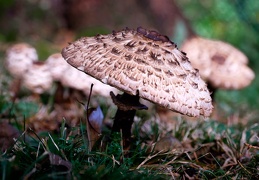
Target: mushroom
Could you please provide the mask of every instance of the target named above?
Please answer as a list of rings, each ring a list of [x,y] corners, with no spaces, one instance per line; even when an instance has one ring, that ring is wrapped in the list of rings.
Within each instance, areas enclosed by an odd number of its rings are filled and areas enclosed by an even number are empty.
[[[110,86],[105,85],[99,81],[90,76],[89,76],[84,73],[80,71],[79,71],[71,66],[68,66],[70,67],[66,69],[66,73],[64,73],[62,79],[61,77],[61,81],[62,85],[68,87],[81,91],[87,95],[89,94],[90,90],[91,84],[95,84],[94,85],[92,93],[94,95],[100,95],[108,98],[110,90],[111,91],[116,91],[118,90]]]
[[[221,41],[211,40],[203,38],[197,36],[187,40],[182,46],[182,50],[186,52],[192,64],[195,68],[199,69],[200,74],[203,79],[208,82],[209,86],[215,91],[215,88],[226,89],[240,89],[245,87],[249,85],[255,76],[253,71],[247,66],[248,60],[246,56],[236,48],[229,44]]]
[[[92,95],[100,95],[104,97],[108,97],[110,96],[110,92],[112,91],[117,93],[119,92],[118,89],[115,88],[105,84],[90,76],[86,76],[84,73],[84,78],[85,76],[88,80],[88,84],[92,84],[94,85],[92,91]],[[83,90],[83,92],[87,95],[88,95],[90,90],[89,87],[91,86],[86,86],[88,87]],[[80,70],[79,72],[81,73]]]
[[[25,72],[32,64],[33,62],[38,61],[38,56],[36,51],[35,48],[34,48],[28,44],[24,43],[20,43],[14,45],[8,49],[7,48],[6,57],[6,62],[5,64],[7,69],[13,77],[20,78]]]
[[[64,86],[77,90],[81,91],[86,94],[88,95],[90,90],[91,84],[94,84],[93,93],[94,95],[109,96],[109,92],[112,90],[116,90],[117,89],[110,87],[112,86],[107,86],[95,79],[90,76],[86,76],[85,73],[79,71],[75,69],[67,63],[66,62],[60,53],[55,53],[48,57],[46,61],[46,63],[52,76],[53,80],[55,80],[57,84],[57,89],[55,95],[55,101],[59,103],[63,101]]]
[[[56,53],[51,55],[50,55],[45,62],[48,67],[48,68],[56,86],[55,88],[54,99],[54,103],[60,104],[65,102],[64,94],[65,90],[62,84],[61,85],[61,80],[67,69],[71,67],[65,62],[61,54],[60,53]]]
[[[52,87],[52,84],[53,80],[50,72],[47,65],[45,63],[41,62],[36,62],[32,64],[32,65],[25,73],[23,79],[23,84],[26,88],[30,90],[34,93],[38,94],[42,94],[44,92],[48,90]]]
[[[114,103],[117,105],[118,109],[115,115],[112,131],[118,132],[122,131],[124,143],[124,148],[130,142],[131,134],[131,127],[136,110],[147,109],[147,107],[139,103],[139,97],[143,98],[164,107],[177,112],[191,116],[203,116],[208,117],[212,111],[212,107],[210,94],[205,83],[200,77],[198,71],[192,67],[188,59],[183,52],[179,51],[174,43],[170,41],[168,37],[162,35],[155,31],[145,29],[140,27],[136,30],[126,29],[106,35],[98,35],[94,37],[84,37],[70,44],[62,50],[62,55],[67,62],[79,70],[84,72],[104,83],[115,87],[124,92],[122,95],[115,96],[113,92],[110,93]]]
[[[5,65],[6,68],[15,79],[14,80],[10,87],[11,87],[11,93],[13,100],[14,101],[18,92],[20,88],[21,81],[24,74],[27,70],[33,63],[34,62],[38,61],[38,56],[36,51],[33,47],[28,44],[24,43],[18,43],[8,48],[6,52]]]
[[[53,80],[58,81],[60,81],[63,77],[65,71],[70,67],[64,60],[61,54],[59,53],[55,53],[48,57],[46,61],[45,62],[47,65],[50,72],[52,76]]]

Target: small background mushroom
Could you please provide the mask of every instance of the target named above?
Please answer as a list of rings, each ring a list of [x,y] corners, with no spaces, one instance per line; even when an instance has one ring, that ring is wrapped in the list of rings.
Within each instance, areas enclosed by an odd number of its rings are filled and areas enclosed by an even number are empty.
[[[19,92],[23,76],[33,63],[34,62],[38,61],[38,55],[35,48],[34,48],[30,45],[26,43],[19,43],[14,45],[13,45],[6,50],[5,62],[5,66],[8,71],[14,78],[14,79],[11,85],[10,84],[10,89],[13,102],[15,100],[18,92]]]
[[[63,74],[65,74],[65,72],[69,67],[67,63],[65,63],[63,58],[60,53],[56,53],[51,55],[50,55],[45,62],[47,65],[52,77],[54,81],[61,81],[62,77],[63,79]]]
[[[118,91],[117,89],[110,87],[112,86],[106,85],[104,84],[90,76],[85,75],[85,73],[81,72],[70,66],[69,66],[63,74],[61,80],[61,84],[66,87],[69,87],[78,90],[82,92],[86,95],[88,95],[90,91],[91,84],[94,84],[92,94],[94,95],[98,95],[106,97],[110,97],[109,96],[110,91]],[[65,63],[64,59],[63,60]]]
[[[41,62],[35,62],[30,66],[24,74],[23,79],[23,85],[34,93],[41,94],[50,90],[52,86],[53,80],[53,79],[50,72],[48,67],[45,63]]]
[[[6,67],[12,76],[16,77],[17,78],[21,77],[26,71],[33,63],[34,62],[38,61],[38,56],[35,48],[34,48],[28,44],[24,43],[18,43],[20,44],[16,44],[7,49],[6,54],[6,61],[5,63]]]
[[[215,88],[226,89],[241,89],[249,85],[255,76],[254,72],[248,67],[248,60],[246,56],[240,51],[231,45],[221,41],[211,40],[199,37],[194,37],[189,39],[182,45],[181,49],[186,52],[192,64],[195,68],[199,69],[201,76],[209,84],[213,91]]]

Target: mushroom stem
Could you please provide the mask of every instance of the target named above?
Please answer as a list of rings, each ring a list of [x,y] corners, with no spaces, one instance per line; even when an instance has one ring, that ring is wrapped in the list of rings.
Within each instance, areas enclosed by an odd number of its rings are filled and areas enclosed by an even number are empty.
[[[120,96],[119,93],[116,97],[112,91],[110,94],[114,103],[118,108],[114,118],[114,123],[112,128],[112,132],[122,132],[123,142],[123,144],[124,148],[128,147],[131,139],[131,128],[134,121],[134,117],[136,113],[136,110],[148,109],[147,107],[139,102],[139,95],[130,95],[126,93],[121,94]]]
[[[135,114],[136,114],[136,110],[123,111],[123,110],[118,109],[115,115],[114,119],[114,123],[112,128],[112,132],[118,132],[122,131],[123,141],[123,146],[126,147],[128,146],[131,138],[131,127],[133,123]]]
[[[61,82],[57,81],[56,84],[57,87],[56,88],[54,96],[54,103],[56,104],[60,104],[64,102],[64,93],[65,89],[62,85]]]
[[[21,88],[22,79],[21,78],[18,78],[14,79],[10,86],[10,89],[12,102],[16,102],[15,101]]]

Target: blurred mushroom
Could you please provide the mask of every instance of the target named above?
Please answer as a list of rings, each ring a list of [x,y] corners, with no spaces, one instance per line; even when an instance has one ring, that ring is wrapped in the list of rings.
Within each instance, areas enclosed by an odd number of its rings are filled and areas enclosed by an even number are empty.
[[[71,67],[64,61],[64,60],[61,54],[60,53],[57,53],[50,55],[45,62],[48,67],[48,68],[55,83],[56,87],[54,95],[54,103],[59,104],[65,103],[67,99],[64,96],[65,89],[61,83],[61,80],[67,69]]]
[[[66,71],[61,79],[61,84],[65,87],[69,88],[65,96],[66,100],[67,98],[71,101],[72,100],[81,99],[83,95],[84,97],[83,90],[87,88],[90,89],[91,85],[92,84],[88,83],[87,79],[85,76],[85,74],[79,71],[78,71],[70,66],[70,67],[67,68]]]
[[[94,84],[92,92],[93,95],[100,95],[104,97],[108,97],[110,96],[110,92],[112,91],[117,93],[119,92],[118,89],[115,88],[108,85],[104,84],[101,82],[90,76],[86,77],[84,73],[84,76],[88,79],[88,83],[89,85]],[[83,90],[84,93],[88,95],[90,90],[88,85],[87,88]]]
[[[200,77],[197,70],[193,68],[185,54],[178,50],[175,44],[170,41],[168,37],[161,35],[155,31],[150,31],[140,27],[136,30],[126,29],[106,35],[98,35],[94,37],[84,37],[72,43],[62,50],[62,55],[67,62],[76,68],[92,76],[106,84],[113,86],[124,92],[124,94],[115,96],[111,91],[111,97],[118,108],[114,120],[113,131],[118,132],[122,130],[124,145],[127,146],[130,141],[131,135],[131,126],[137,109],[147,109],[147,107],[139,103],[139,97],[143,98],[177,112],[191,116],[198,116],[202,115],[208,117],[212,111],[212,107],[210,94],[204,82]]]
[[[20,43],[14,45],[8,49],[7,48],[6,57],[6,64],[5,64],[7,69],[13,77],[20,78],[25,72],[32,64],[34,62],[38,60],[38,56],[36,51],[35,48],[34,48],[28,44],[24,43]]]
[[[64,73],[62,78],[61,81],[62,85],[65,86],[81,91],[87,95],[89,94],[90,90],[91,84],[94,84],[92,94],[95,95],[100,95],[108,98],[110,91],[116,91],[118,90],[110,86],[105,85],[99,81],[90,76],[89,76],[82,72],[77,70],[74,68],[70,66],[67,68],[66,73]]]
[[[23,80],[23,84],[26,88],[30,90],[34,93],[38,94],[42,94],[44,92],[49,90],[52,86],[53,79],[47,65],[45,63],[41,62],[34,62],[26,72],[24,75]]]
[[[65,97],[63,96],[64,92],[64,90],[63,86],[71,88],[75,90],[81,91],[87,95],[89,94],[91,85],[92,83],[94,84],[93,93],[95,95],[99,95],[103,96],[108,97],[111,90],[116,90],[116,89],[106,85],[95,79],[90,76],[86,76],[85,73],[79,71],[70,66],[64,59],[60,53],[56,53],[52,55],[46,60],[46,63],[53,78],[56,81],[57,85],[57,89],[55,95],[55,101],[56,103],[60,103],[65,100],[64,99]]]
[[[48,58],[45,62],[48,67],[49,70],[54,81],[60,81],[63,77],[65,71],[70,67],[64,60],[64,59],[60,53],[55,53],[48,57]]]
[[[14,80],[10,87],[11,87],[11,95],[13,96],[13,100],[15,100],[17,94],[20,88],[21,80],[24,74],[31,65],[38,60],[38,56],[36,51],[33,47],[28,44],[24,43],[20,43],[14,45],[7,49],[6,53],[5,66],[6,68],[15,79]]]
[[[240,89],[245,87],[249,85],[255,76],[253,71],[247,66],[248,60],[246,56],[241,52],[237,49],[231,45],[221,41],[211,40],[203,38],[197,36],[187,40],[182,47],[182,51],[186,52],[193,66],[198,69],[200,73],[202,78],[207,81],[211,89],[215,91],[216,88],[225,89]]]

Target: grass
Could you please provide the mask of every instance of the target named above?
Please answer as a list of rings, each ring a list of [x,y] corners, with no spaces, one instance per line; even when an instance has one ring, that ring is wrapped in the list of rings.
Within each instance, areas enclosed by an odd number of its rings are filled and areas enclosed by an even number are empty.
[[[32,117],[36,114],[41,105],[31,101],[22,98],[14,104],[9,102],[9,97],[5,95],[0,95],[0,101],[1,123],[7,121],[11,124],[11,127],[16,127],[19,131],[19,135],[15,139],[14,143],[7,150],[2,149],[0,159],[1,179],[101,179],[148,179],[152,177],[152,179],[259,179],[259,146],[258,142],[259,126],[255,117],[251,118],[245,124],[237,123],[229,125],[225,122],[221,122],[214,119],[190,121],[181,116],[173,119],[174,123],[173,128],[168,129],[166,124],[159,122],[156,117],[152,115],[153,110],[147,112],[143,111],[138,113],[133,128],[133,140],[130,149],[123,151],[122,144],[121,134],[117,133],[111,134],[109,127],[104,125],[102,135],[91,151],[89,148],[89,143],[85,121],[85,115],[78,125],[74,127],[68,126],[70,119],[64,118],[58,130],[50,131],[37,132],[26,123]],[[109,107],[102,98],[99,102],[103,110],[104,114],[111,114]],[[169,141],[166,137],[173,138],[174,141]],[[52,119],[52,121],[62,121],[59,119]],[[8,131],[14,131],[12,128],[8,127]],[[52,106],[49,103],[42,106]],[[243,120],[237,118],[239,122]]]
[[[83,179],[148,179],[152,177],[152,179],[259,179],[259,149],[258,145],[259,123],[252,123],[247,126],[235,125],[229,126],[224,123],[212,120],[202,121],[188,121],[181,117],[176,122],[173,129],[168,130],[153,118],[142,112],[138,121],[134,124],[133,131],[134,138],[130,150],[123,150],[122,145],[121,133],[115,133],[110,136],[110,131],[107,127],[91,152],[88,147],[87,131],[83,119],[78,126],[68,128],[66,122],[70,119],[64,119],[57,133],[53,132],[45,132],[37,133],[28,127],[17,126],[20,131],[20,136],[15,139],[14,145],[10,146],[6,151],[2,151],[0,158],[1,179]],[[181,148],[172,146],[173,148],[167,151],[156,151],[155,146],[166,136],[175,137],[181,144]],[[22,101],[8,109],[12,112],[15,107],[24,106],[28,107],[31,114],[35,111],[33,106],[28,106]],[[7,103],[3,97],[1,99],[1,111],[6,110],[3,102]],[[24,111],[24,108],[18,108],[14,113],[19,114]],[[159,146],[167,147],[166,143],[160,143]],[[148,125],[150,127],[148,132],[144,127]],[[13,122],[13,114],[9,120]],[[13,123],[15,126],[20,123]]]

